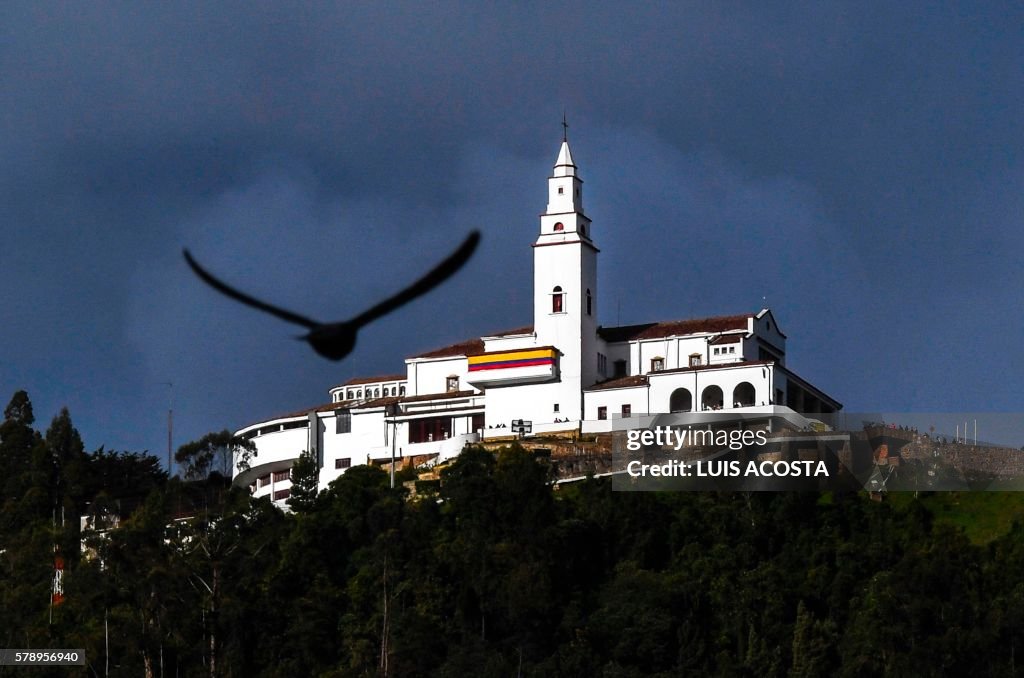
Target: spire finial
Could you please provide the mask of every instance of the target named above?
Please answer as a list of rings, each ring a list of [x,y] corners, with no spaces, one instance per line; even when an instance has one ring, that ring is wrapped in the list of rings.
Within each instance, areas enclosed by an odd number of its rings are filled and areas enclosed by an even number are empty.
[[[563,118],[562,122],[563,130],[563,142],[567,142],[567,131],[569,126],[566,120],[566,115],[563,109]]]

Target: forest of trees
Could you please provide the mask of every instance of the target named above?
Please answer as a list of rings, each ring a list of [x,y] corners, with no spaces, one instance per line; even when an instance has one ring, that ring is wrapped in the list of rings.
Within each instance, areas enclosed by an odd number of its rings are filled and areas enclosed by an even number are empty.
[[[208,465],[189,480],[169,479],[156,459],[144,454],[86,451],[65,410],[43,432],[37,431],[29,397],[19,391],[5,410],[0,436],[0,648],[85,648],[87,668],[0,668],[0,676],[627,676],[1017,675],[1017,648],[1024,649],[1024,527],[1019,525],[985,546],[973,545],[960,531],[938,524],[918,500],[902,506],[812,493],[613,493],[610,482],[594,479],[553,489],[546,463],[515,447],[496,453],[470,447],[443,473],[440,485],[412,498],[375,467],[353,467],[323,492],[304,491],[289,514],[234,487]],[[83,555],[80,515],[125,517],[105,538],[87,537],[95,557]],[[65,563],[62,604],[51,605],[55,548]],[[193,444],[187,454],[211,448]]]

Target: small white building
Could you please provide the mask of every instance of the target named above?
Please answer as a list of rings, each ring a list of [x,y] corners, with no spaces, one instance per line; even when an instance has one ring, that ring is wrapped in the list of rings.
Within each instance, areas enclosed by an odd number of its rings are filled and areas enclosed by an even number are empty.
[[[467,443],[512,435],[513,420],[530,421],[533,434],[610,431],[613,418],[637,414],[721,410],[746,414],[799,413],[812,414],[836,412],[842,405],[786,367],[785,336],[768,308],[751,314],[607,327],[598,324],[597,254],[591,222],[584,212],[583,187],[567,141],[563,140],[548,185],[548,200],[534,247],[534,324],[469,340],[405,359],[406,373],[353,379],[330,390],[329,404],[245,426],[236,433],[255,442],[257,453],[246,470],[236,468],[235,483],[278,501],[288,498],[290,467],[303,451],[313,450],[321,465],[320,484],[323,488],[352,465],[389,462],[392,456],[417,463],[436,463],[457,456]]]

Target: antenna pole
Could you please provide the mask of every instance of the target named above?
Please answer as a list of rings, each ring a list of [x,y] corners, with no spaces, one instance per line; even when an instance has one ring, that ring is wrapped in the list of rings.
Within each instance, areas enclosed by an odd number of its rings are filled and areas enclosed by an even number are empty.
[[[169,388],[168,395],[167,426],[167,465],[168,479],[172,474],[172,443],[173,421],[173,382],[168,381],[163,383]]]

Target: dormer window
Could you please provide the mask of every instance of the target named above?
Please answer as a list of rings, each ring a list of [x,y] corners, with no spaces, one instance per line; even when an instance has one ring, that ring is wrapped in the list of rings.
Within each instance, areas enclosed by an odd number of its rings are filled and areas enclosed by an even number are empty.
[[[651,366],[650,371],[655,372],[664,371],[664,357],[656,357],[651,359]]]
[[[564,294],[560,285],[553,288],[552,297],[552,313],[564,313]]]
[[[446,392],[457,392],[459,389],[459,377],[456,375],[449,375],[446,379]]]
[[[702,365],[702,359],[700,353],[694,353],[689,355],[689,367],[696,367]]]
[[[564,224],[561,222],[556,222],[554,225],[553,230],[557,232],[562,231],[564,231]]]

